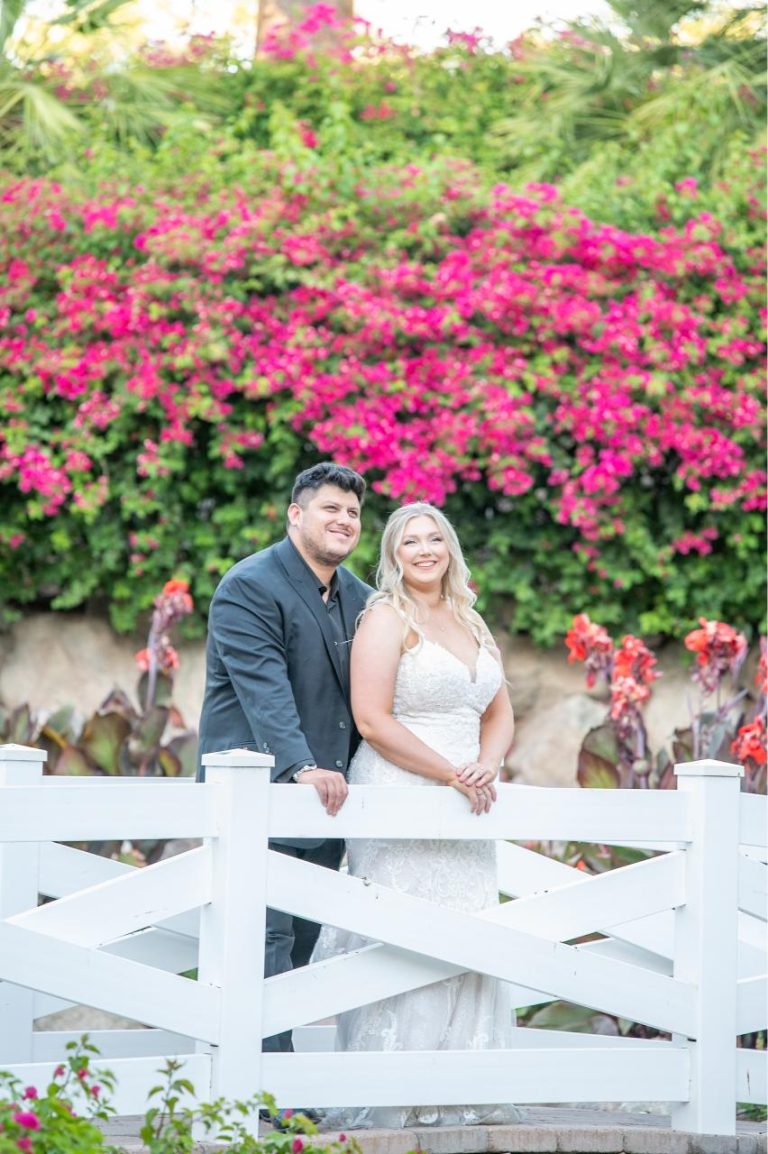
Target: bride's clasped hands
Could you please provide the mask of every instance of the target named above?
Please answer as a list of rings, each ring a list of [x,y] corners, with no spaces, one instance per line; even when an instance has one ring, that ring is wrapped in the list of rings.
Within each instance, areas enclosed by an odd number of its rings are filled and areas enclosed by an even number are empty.
[[[498,775],[497,769],[481,762],[474,761],[468,763],[457,769],[455,781],[450,783],[454,788],[469,800],[472,812],[478,814],[489,812],[493,804],[497,799],[497,791],[494,783]]]

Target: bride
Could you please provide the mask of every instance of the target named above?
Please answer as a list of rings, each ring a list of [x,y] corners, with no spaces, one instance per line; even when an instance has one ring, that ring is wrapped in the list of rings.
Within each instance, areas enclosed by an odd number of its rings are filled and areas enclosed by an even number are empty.
[[[399,507],[391,516],[383,533],[376,592],[370,597],[351,650],[352,711],[363,740],[350,766],[349,783],[432,788],[446,786],[461,792],[473,814],[488,812],[496,799],[495,779],[513,737],[514,721],[497,650],[483,620],[472,607],[475,597],[468,585],[469,574],[454,530],[443,514],[427,503]],[[343,1013],[338,1021],[337,1048],[346,1051],[481,1049],[510,1047],[515,1021],[507,985],[487,976],[466,973]],[[349,873],[457,910],[478,911],[498,903],[494,841],[354,840],[347,842]],[[459,1125],[519,1121],[520,1113],[515,1106],[435,1106],[424,1107],[336,1109],[325,1112],[324,1126],[349,1128],[403,1128],[418,1125]],[[359,948],[366,940],[328,926],[322,931],[315,959]]]

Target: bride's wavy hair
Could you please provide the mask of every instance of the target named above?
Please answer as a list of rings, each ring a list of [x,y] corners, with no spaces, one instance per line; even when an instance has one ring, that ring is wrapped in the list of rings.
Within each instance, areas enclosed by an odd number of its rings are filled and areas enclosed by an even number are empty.
[[[368,598],[366,610],[382,602],[392,605],[404,624],[403,642],[411,631],[423,640],[425,636],[417,615],[417,605],[409,593],[403,579],[403,569],[397,555],[409,522],[420,515],[433,519],[445,539],[449,555],[449,565],[442,580],[441,595],[449,604],[458,619],[467,626],[479,644],[487,646],[489,639],[482,617],[472,608],[477,596],[469,586],[470,572],[466,564],[456,532],[442,511],[427,502],[417,502],[399,507],[390,515],[382,535],[379,560],[376,577],[377,591]]]

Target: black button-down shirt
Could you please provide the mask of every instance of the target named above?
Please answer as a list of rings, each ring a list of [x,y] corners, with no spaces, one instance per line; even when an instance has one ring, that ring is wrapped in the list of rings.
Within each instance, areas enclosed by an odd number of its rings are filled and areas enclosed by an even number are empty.
[[[340,601],[340,589],[337,575],[334,573],[329,587],[320,584],[319,589],[322,598],[328,592],[327,599],[325,603],[329,621],[344,680],[347,684],[349,677],[349,657],[350,641],[346,639]]]
[[[330,584],[326,586],[318,580],[317,576],[297,550],[298,555],[307,568],[311,575],[319,596],[328,615],[328,619],[345,684],[349,683],[349,653],[351,641],[346,639],[341,607],[341,595],[340,584],[337,575],[334,571]],[[297,763],[286,770],[283,779],[290,781],[297,769],[302,768],[304,763]],[[340,727],[347,727],[340,722]]]

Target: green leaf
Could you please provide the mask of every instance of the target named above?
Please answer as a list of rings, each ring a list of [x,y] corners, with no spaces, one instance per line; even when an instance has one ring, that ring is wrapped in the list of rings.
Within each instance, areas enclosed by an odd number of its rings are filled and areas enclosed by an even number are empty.
[[[120,750],[131,731],[131,723],[119,712],[96,713],[87,721],[80,739],[81,748],[89,758],[107,774],[115,775],[120,773]]]
[[[171,705],[173,691],[173,679],[161,671],[157,671],[153,705],[158,706]],[[143,672],[140,677],[137,688],[137,696],[142,709],[146,709],[146,702],[149,677],[148,672]]]
[[[109,693],[99,706],[99,713],[115,712],[127,720],[133,721],[139,717],[135,708],[125,692],[118,687],[114,687]]]
[[[159,744],[166,727],[168,716],[168,709],[163,707],[156,707],[146,713],[135,730],[133,739],[141,753],[147,754]]]
[[[694,738],[692,729],[688,727],[684,729],[677,728],[673,731],[672,748],[673,758],[675,763],[685,763],[693,760],[694,756]]]
[[[65,705],[54,711],[48,717],[45,724],[45,728],[52,730],[56,734],[67,736],[71,738],[74,734],[75,726],[77,715],[74,706],[70,705]]]
[[[60,753],[55,766],[55,775],[91,775],[94,768],[81,749],[68,744]]]
[[[156,760],[163,777],[176,777],[181,775],[182,768],[180,759],[166,747],[161,747],[157,754]]]
[[[179,767],[176,773],[185,776],[196,776],[199,760],[198,753],[199,741],[196,733],[187,733],[174,738],[160,751],[159,760],[165,775],[169,775],[165,768],[163,759],[166,754],[171,756],[175,764]]]
[[[10,712],[5,723],[3,741],[11,744],[32,745],[33,735],[36,727],[29,704],[22,704]]]
[[[600,1013],[587,1008],[560,1001],[556,1001],[535,1012],[528,1022],[531,1027],[589,1033],[594,1033],[598,1021],[601,1026],[601,1033],[619,1034],[618,1024],[612,1016]],[[613,1029],[605,1029],[606,1025],[613,1026]]]
[[[619,769],[619,745],[614,727],[607,723],[589,730],[579,751],[577,763],[577,779],[580,786],[588,788],[617,788],[622,784]]]

